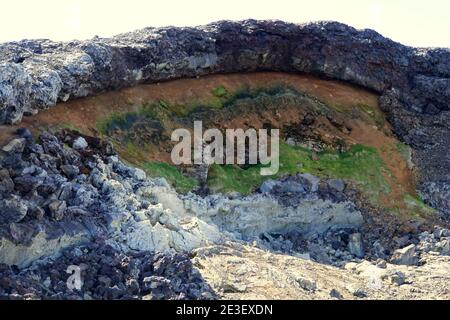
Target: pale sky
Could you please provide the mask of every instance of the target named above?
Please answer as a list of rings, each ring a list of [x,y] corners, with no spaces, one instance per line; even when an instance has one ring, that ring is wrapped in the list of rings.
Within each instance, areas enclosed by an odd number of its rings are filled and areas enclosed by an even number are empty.
[[[104,37],[149,26],[194,26],[225,19],[238,20],[250,18],[259,19],[279,19],[297,23],[321,20],[336,20],[360,28],[371,28],[392,39],[408,45],[421,46],[450,47],[450,0],[444,0],[269,0],[136,0],[2,0],[0,6],[1,10],[0,27],[0,42],[37,38],[46,38],[57,40],[88,39],[96,35]]]

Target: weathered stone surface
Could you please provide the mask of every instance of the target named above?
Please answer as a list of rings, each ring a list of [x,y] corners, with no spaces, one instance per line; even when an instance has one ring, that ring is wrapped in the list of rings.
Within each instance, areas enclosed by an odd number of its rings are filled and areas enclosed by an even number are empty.
[[[22,152],[25,146],[26,140],[22,138],[18,139],[15,139],[10,141],[7,145],[3,146],[2,151],[3,151],[7,153],[18,153]]]
[[[391,262],[395,264],[404,265],[415,265],[418,263],[418,259],[416,255],[416,246],[412,244],[404,248],[396,250],[393,254],[391,258]]]
[[[364,249],[362,241],[362,237],[360,233],[355,233],[350,235],[349,240],[348,248],[351,254],[355,255],[356,257],[360,258],[364,257]]]
[[[327,181],[328,185],[330,188],[339,192],[343,192],[345,188],[345,182],[341,179],[331,179]]]
[[[26,216],[28,208],[24,200],[16,196],[12,196],[11,198],[7,199],[0,200],[0,224],[6,224],[18,222],[22,220]]]
[[[83,137],[78,137],[73,143],[73,148],[77,150],[83,150],[87,148],[88,147],[88,143],[86,141]]]
[[[2,44],[0,48],[0,59],[6,71],[2,73],[4,79],[23,79],[19,82],[10,80],[12,95],[2,94],[19,109],[26,105],[33,104],[40,108],[50,107],[58,99],[62,101],[90,94],[100,90],[127,86],[144,81],[154,81],[219,72],[236,72],[262,70],[293,71],[319,74],[333,78],[348,81],[381,92],[395,87],[402,93],[402,100],[421,110],[431,104],[437,110],[448,110],[450,75],[448,69],[450,52],[446,49],[419,49],[408,47],[392,41],[371,30],[360,30],[335,22],[323,22],[298,25],[275,21],[263,21],[248,20],[239,22],[224,21],[197,28],[149,28],[104,39],[98,37],[91,40],[60,43],[43,40],[11,42]],[[25,91],[17,91],[19,84],[29,89]],[[5,118],[11,118],[5,109]]]
[[[71,165],[64,165],[60,167],[62,168],[61,169],[68,178],[74,178],[79,172],[79,168],[75,166]]]
[[[48,208],[50,212],[51,217],[55,220],[58,221],[63,219],[65,211],[67,207],[65,201],[62,201],[56,200],[49,203]]]
[[[0,172],[0,195],[2,194],[7,195],[11,193],[14,189],[14,183],[10,176],[9,172],[5,169],[1,169]]]

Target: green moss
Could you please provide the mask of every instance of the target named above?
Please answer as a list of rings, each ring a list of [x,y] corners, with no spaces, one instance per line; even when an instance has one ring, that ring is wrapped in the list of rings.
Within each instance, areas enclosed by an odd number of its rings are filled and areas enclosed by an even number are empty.
[[[164,102],[161,102],[153,104],[148,104],[141,106],[138,111],[134,111],[122,113],[113,113],[108,117],[97,121],[96,127],[100,134],[106,135],[112,130],[116,129],[126,131],[130,129],[136,121],[140,118],[159,119],[163,115],[169,112]]]
[[[198,102],[194,101],[189,103],[181,104],[171,104],[163,100],[153,103],[147,104],[137,107],[137,111],[133,111],[121,113],[114,113],[105,118],[98,121],[96,125],[98,132],[103,135],[107,135],[112,130],[118,129],[124,131],[129,130],[137,119],[144,117],[153,119],[157,119],[162,122],[171,119],[175,116],[181,117],[185,117],[197,110],[202,109],[220,109],[234,104],[237,100],[244,99],[253,99],[262,94],[272,96],[283,94],[300,94],[294,89],[281,86],[277,86],[266,88],[265,87],[253,89],[243,88],[232,94],[229,93],[223,86],[219,86],[212,91],[214,97],[205,102]]]
[[[270,87],[266,87],[250,88],[244,87],[238,90],[232,94],[228,94],[227,99],[223,101],[223,106],[228,107],[236,103],[236,101],[246,99],[253,99],[261,95],[273,96],[277,96],[287,94],[299,94],[304,95],[293,88],[285,86],[272,86]]]
[[[222,98],[226,97],[228,95],[228,91],[226,90],[224,86],[221,86],[214,88],[212,92],[215,97]]]
[[[359,118],[363,120],[368,123],[375,125],[378,127],[382,127],[385,123],[385,118],[383,114],[380,110],[375,108],[372,106],[366,104],[344,105],[332,104],[328,104],[327,107],[331,108],[336,111],[344,114],[350,117],[355,118]]]
[[[183,117],[188,118],[193,112],[231,107],[240,110],[252,107],[255,103],[269,101],[271,105],[283,108],[284,104],[306,106],[321,115],[341,113],[347,117],[359,119],[369,125],[383,126],[385,122],[384,116],[380,110],[374,106],[358,103],[347,105],[330,105],[288,86],[277,86],[254,88],[244,87],[234,92],[228,92],[224,85],[212,89],[212,97],[205,101],[193,101],[188,103],[172,104],[162,100],[157,102],[135,107],[134,111],[111,115],[96,124],[100,133],[106,135],[117,129],[120,142],[115,141],[120,154],[131,163],[146,170],[150,176],[166,178],[179,192],[192,191],[198,184],[194,179],[184,176],[177,167],[165,163],[147,162],[151,146],[141,144],[145,141],[135,141],[127,134],[134,129],[133,124],[146,118],[158,120],[163,128],[168,121],[177,122]],[[325,151],[313,155],[311,150],[280,143],[280,170],[274,177],[260,176],[261,164],[244,168],[232,165],[212,165],[208,177],[208,185],[212,192],[238,192],[242,194],[249,194],[269,178],[276,179],[287,175],[299,173],[309,173],[326,178],[339,178],[353,182],[374,205],[380,205],[380,194],[385,194],[389,200],[390,186],[396,191],[398,182],[380,157],[375,148],[361,145],[354,145],[347,152]],[[401,201],[392,198],[391,202],[383,205],[395,212],[404,212],[406,207],[413,215],[432,214],[432,210],[413,195],[406,194],[403,200],[403,188],[399,185]],[[384,145],[381,150],[383,154],[387,152],[397,156],[399,152],[405,159],[410,159],[410,148],[406,145],[400,143]],[[304,97],[310,98],[313,103],[306,103]],[[266,97],[273,97],[274,104]]]
[[[404,202],[411,216],[421,217],[426,216],[432,216],[436,214],[436,210],[430,207],[426,204],[423,201],[423,200],[418,197],[414,197],[408,194],[406,194],[404,198]]]
[[[125,113],[121,114],[117,113],[111,114],[108,118],[97,121],[97,125],[96,126],[98,131],[102,134],[106,135],[112,128],[116,128],[127,129],[131,126],[132,122],[137,118],[138,114],[135,112]]]
[[[312,152],[305,148],[291,146],[285,143],[280,143],[280,165],[279,172],[274,176],[269,177],[260,175],[261,164],[244,169],[238,166],[227,165],[223,166],[213,165],[210,170],[208,178],[208,186],[214,192],[230,193],[235,191],[245,195],[250,193],[262,184],[267,178],[276,179],[288,175],[300,173],[310,173],[323,178],[340,178],[354,183],[362,192],[369,201],[374,205],[386,208],[398,214],[405,213],[410,217],[423,217],[435,215],[435,210],[428,206],[418,197],[405,193],[402,203],[382,204],[380,200],[380,192],[389,196],[391,189],[385,177],[394,177],[388,169],[375,148],[361,145],[355,145],[347,152],[340,153],[332,151],[321,152],[312,157]]]
[[[236,191],[246,195],[268,178],[278,178],[286,175],[300,173],[311,173],[318,176],[340,178],[352,181],[358,185],[372,200],[376,200],[379,192],[390,192],[389,186],[382,173],[385,168],[384,164],[375,149],[370,147],[359,145],[353,146],[348,152],[340,153],[328,151],[317,154],[318,160],[312,160],[312,152],[304,148],[291,146],[284,143],[280,143],[280,165],[279,172],[273,177],[260,176],[260,165],[252,166],[246,169],[236,166],[220,166],[216,165],[211,168],[208,180],[208,184],[211,189],[216,192],[227,192]]]
[[[143,168],[149,176],[156,177],[162,177],[166,179],[176,190],[183,193],[191,191],[197,187],[198,185],[197,181],[193,178],[184,176],[176,166],[170,165],[166,163],[156,162],[148,162],[143,164]]]
[[[63,129],[67,129],[73,131],[75,131],[80,133],[83,131],[72,124],[70,123],[62,123],[58,125],[57,125],[52,128],[53,130],[58,131]]]
[[[407,145],[401,142],[398,142],[395,144],[396,150],[406,161],[410,161],[411,159],[411,148]]]
[[[263,181],[268,178],[260,175],[260,170],[261,166],[258,165],[245,169],[235,165],[216,165],[211,166],[208,176],[208,185],[212,192],[218,193],[219,192],[223,193],[238,192],[242,194],[248,194],[252,192],[252,190],[261,185]]]

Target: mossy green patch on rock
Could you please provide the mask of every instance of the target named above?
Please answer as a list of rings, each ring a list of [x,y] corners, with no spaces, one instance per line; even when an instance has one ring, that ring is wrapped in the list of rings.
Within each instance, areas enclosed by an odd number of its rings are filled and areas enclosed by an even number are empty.
[[[423,200],[418,197],[415,197],[408,194],[406,194],[404,198],[404,202],[406,206],[409,211],[411,216],[421,217],[426,216],[433,216],[437,213],[435,209],[432,208],[423,202]]]
[[[191,191],[198,186],[198,182],[194,178],[188,177],[182,174],[180,170],[175,166],[160,162],[148,162],[143,164],[143,168],[146,172],[148,174],[153,177],[162,177],[166,179],[176,190],[183,193]]]
[[[219,98],[223,98],[227,96],[228,92],[224,86],[219,86],[215,88],[214,88],[212,92],[214,96],[218,97]]]
[[[142,119],[158,119],[167,112],[165,111],[166,107],[164,103],[156,103],[154,104],[146,104],[138,108],[138,111],[133,111],[121,113],[112,113],[109,117],[99,120],[96,125],[97,129],[101,134],[105,135],[109,134],[113,130],[121,130],[125,131],[130,129],[137,120]]]
[[[259,165],[252,166],[248,169],[244,169],[236,165],[219,165],[215,164],[211,166],[208,175],[208,186],[213,193],[218,193],[220,192],[225,193],[238,192],[244,195],[251,193],[253,189],[257,188],[268,177],[260,176],[260,170],[261,166]]]
[[[311,173],[321,177],[332,177],[345,179],[354,182],[364,190],[371,199],[375,200],[379,192],[389,192],[389,186],[384,177],[381,171],[386,170],[384,165],[376,150],[370,147],[359,145],[355,145],[347,152],[339,153],[332,151],[326,151],[313,155],[313,152],[307,149],[299,147],[291,146],[285,143],[280,143],[280,166],[279,171],[275,176],[276,178],[291,174],[302,173]],[[226,165],[228,166],[214,166],[211,168],[208,182],[210,189],[216,192],[227,192],[236,191],[243,194],[247,194],[260,185],[265,180],[272,177],[265,177],[260,175],[260,165],[252,166],[246,169],[236,166]]]

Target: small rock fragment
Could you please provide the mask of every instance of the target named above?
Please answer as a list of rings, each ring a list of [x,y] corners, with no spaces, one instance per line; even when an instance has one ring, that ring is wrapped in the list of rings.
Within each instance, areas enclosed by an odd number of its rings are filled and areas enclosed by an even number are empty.
[[[302,277],[298,277],[297,276],[296,281],[302,289],[313,292],[317,289],[317,285],[315,281],[311,280]]]
[[[348,249],[350,253],[359,258],[363,258],[364,256],[364,250],[362,241],[362,237],[360,233],[352,233],[349,238]]]
[[[14,194],[11,198],[7,199],[0,200],[0,224],[7,224],[20,222],[27,214],[28,208],[25,202],[19,197]]]
[[[340,292],[335,289],[332,289],[329,294],[330,294],[330,297],[340,300],[344,298],[343,297],[340,293]]]
[[[62,164],[61,169],[66,176],[71,179],[75,177],[79,174],[79,168],[73,165],[63,165]]]
[[[395,271],[389,276],[390,282],[399,286],[404,284],[406,281],[406,277],[404,273],[400,271]]]
[[[66,202],[64,201],[54,200],[56,201],[52,201],[48,206],[49,211],[51,216],[54,220],[59,221],[63,219],[65,211],[67,207]]]
[[[7,145],[3,146],[2,150],[7,153],[19,153],[23,152],[24,149],[26,144],[26,140],[23,138],[18,138],[10,141]]]
[[[78,137],[73,143],[73,148],[77,150],[83,150],[87,148],[88,147],[88,143],[86,141],[83,137]]]
[[[366,298],[367,296],[367,292],[366,292],[361,288],[359,288],[352,292],[352,293],[355,297],[362,298]]]
[[[345,182],[341,179],[331,179],[327,181],[329,187],[334,190],[339,192],[343,192],[345,189]]]
[[[396,250],[393,254],[391,258],[391,262],[394,264],[403,265],[417,265],[418,263],[418,259],[415,253],[416,251],[416,246],[412,244],[404,248]]]

